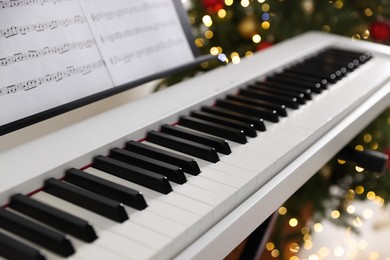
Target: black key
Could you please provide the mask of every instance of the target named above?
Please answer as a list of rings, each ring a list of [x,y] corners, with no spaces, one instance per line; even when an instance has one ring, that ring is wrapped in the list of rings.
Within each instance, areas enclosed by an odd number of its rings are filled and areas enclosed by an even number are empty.
[[[113,182],[108,181],[104,179],[84,172],[73,168],[66,172],[65,181],[90,191],[120,202],[133,208],[141,210],[147,207],[146,201],[143,196],[140,192]]]
[[[369,60],[370,60],[372,56],[371,54],[367,52],[362,52],[364,53],[349,50],[345,50],[333,48],[330,48],[325,51],[326,54],[336,55],[337,56],[342,56],[346,58],[353,59],[358,59],[359,63],[364,63]]]
[[[238,94],[245,96],[255,98],[257,98],[271,102],[274,102],[278,104],[285,105],[285,106],[290,108],[295,109],[299,108],[299,103],[297,99],[292,97],[293,98],[289,98],[271,94],[261,90],[245,89],[240,89]]]
[[[52,178],[45,181],[44,191],[65,200],[84,208],[106,217],[120,223],[125,221],[129,218],[127,214],[122,203],[113,200],[100,195],[81,188],[75,186],[71,184]]]
[[[309,63],[317,63],[320,68],[321,65],[326,67],[336,69],[334,68],[339,69],[343,67],[345,68],[345,72],[354,70],[356,67],[360,65],[360,63],[357,57],[350,57],[343,55],[338,54],[327,51],[326,51],[319,53],[315,56],[312,57],[306,61],[304,62]]]
[[[222,116],[210,114],[210,113],[199,111],[192,111],[190,115],[195,118],[201,119],[204,120],[217,124],[230,127],[241,130],[245,133],[244,134],[250,137],[256,137],[257,135],[256,128],[255,130],[254,125],[227,118]]]
[[[0,208],[0,227],[8,231],[33,242],[46,248],[62,256],[66,257],[72,255],[75,251],[68,237],[60,232],[55,231],[35,222],[3,208]]]
[[[346,76],[347,72],[347,68],[344,66],[340,64],[341,65],[332,64],[328,62],[324,59],[316,60],[318,59],[313,59],[313,60],[305,62],[305,63],[301,65],[306,68],[313,68],[319,71],[330,74],[334,73],[337,79],[338,80]]]
[[[186,129],[182,127],[177,127],[165,124],[161,128],[161,132],[176,136],[182,138],[186,139],[202,144],[215,148],[217,152],[219,152],[226,155],[231,153],[231,150],[229,145],[227,141],[223,139],[211,136],[197,132]]]
[[[307,75],[311,76],[310,75],[318,77],[325,79],[330,83],[336,83],[338,80],[337,76],[332,72],[328,72],[319,70],[318,69],[306,66],[298,65],[300,66],[290,67],[292,68],[287,68],[286,71],[291,72],[298,74]],[[321,85],[320,87],[319,85],[317,89],[321,89]],[[312,87],[311,89],[314,91],[314,90]]]
[[[195,118],[188,116],[182,116],[179,120],[178,124],[186,127],[213,135],[243,144],[245,144],[247,141],[246,137],[243,131],[231,127],[223,126],[203,120]]]
[[[170,164],[145,156],[135,153],[123,149],[117,148],[113,148],[110,153],[110,157],[117,160],[142,168],[152,171],[167,177],[171,181],[181,184],[185,183],[187,181],[183,171],[180,167]]]
[[[97,236],[95,231],[93,227],[89,223],[89,222],[66,212],[52,207],[23,195],[21,194],[17,194],[11,197],[10,206],[11,208],[39,221],[47,225],[55,228],[61,231],[74,236],[78,238],[87,242],[91,242],[96,240]]]
[[[248,123],[253,124],[258,131],[266,131],[266,126],[265,128],[264,120],[261,118],[253,116],[249,116],[235,112],[231,110],[219,107],[213,106],[206,106],[201,108],[201,111],[204,111],[212,114],[219,115],[231,118],[236,120],[239,121]]]
[[[0,233],[0,256],[1,256],[7,259],[14,260],[21,260],[19,259],[28,260],[45,260],[46,258],[39,250],[32,247],[7,235]]]
[[[282,83],[274,82],[261,81],[257,81],[249,86],[250,87],[264,86],[274,88],[280,89],[284,89],[289,91],[293,91],[297,93],[302,93],[304,94],[306,99],[309,100],[313,99],[312,98],[312,93],[313,91],[309,88],[301,86],[296,86]],[[315,93],[321,93],[322,89],[317,89],[319,90]]]
[[[265,101],[239,95],[228,94],[226,98],[229,100],[232,100],[260,107],[263,107],[277,111],[277,114],[282,117],[286,117],[287,113],[286,106],[284,105],[273,104],[273,103]],[[251,88],[250,86],[247,88]]]
[[[256,107],[252,105],[248,105],[244,103],[235,101],[218,99],[215,104],[218,107],[220,107],[232,110],[236,112],[246,114],[246,115],[258,117],[268,121],[275,122],[275,123],[280,121],[279,120],[276,110],[270,110],[263,108]]]
[[[275,82],[297,86],[312,89],[310,90],[317,89],[325,89],[328,87],[318,82],[314,82],[314,83],[309,82],[298,79],[291,78],[287,77],[283,77],[282,75],[277,74],[275,75],[266,79],[266,80],[270,82]]]
[[[175,165],[183,169],[184,171],[193,175],[196,175],[200,173],[200,169],[198,165],[194,159],[186,156],[181,155],[171,152],[156,148],[149,145],[144,144],[134,141],[130,141],[126,143],[126,147],[125,149],[142,155],[150,157],[154,159],[162,161],[170,164]]]
[[[315,85],[318,84],[320,84],[321,88],[326,89],[329,84],[327,80],[319,77],[312,76],[306,75],[302,75],[293,73],[286,71],[284,71],[280,73],[276,75],[278,75],[282,77],[290,78],[298,80],[305,82],[308,82]]]
[[[306,103],[306,99],[304,93],[297,93],[294,91],[290,91],[281,89],[277,89],[268,87],[256,87],[252,89],[258,90],[265,91],[265,92],[290,98],[296,98],[299,103],[300,104],[304,104]],[[248,88],[250,88],[249,85]],[[267,102],[265,101],[264,101],[262,102]],[[268,103],[270,103],[269,101]],[[286,114],[285,116],[287,116]]]
[[[219,161],[219,158],[215,149],[212,147],[201,144],[196,143],[192,141],[170,135],[165,133],[154,131],[149,131],[145,140],[168,148],[190,155],[215,163]]]
[[[167,194],[173,190],[168,180],[165,176],[135,166],[110,158],[103,156],[98,156],[94,158],[93,165],[91,166],[95,168],[111,174],[118,177],[138,184],[162,193]]]
[[[315,66],[318,64],[319,67],[331,69],[335,70],[339,70],[344,74],[345,74],[349,71],[353,71],[356,67],[355,63],[349,59],[340,59],[340,57],[332,56],[334,55],[325,54],[323,55],[321,54],[316,57],[313,58],[306,63],[308,64],[312,64]]]

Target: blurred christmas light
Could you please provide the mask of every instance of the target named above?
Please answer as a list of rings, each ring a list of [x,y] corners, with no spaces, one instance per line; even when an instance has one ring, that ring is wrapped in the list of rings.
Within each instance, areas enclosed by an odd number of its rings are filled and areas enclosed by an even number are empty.
[[[291,243],[289,247],[290,252],[295,253],[297,253],[298,252],[300,248],[298,243]]]
[[[367,241],[363,240],[361,240],[360,242],[359,240],[358,247],[360,250],[365,250],[368,245]]]
[[[376,142],[374,142],[370,145],[370,149],[375,150],[377,150],[379,146],[380,145]]]
[[[276,249],[275,249],[271,251],[271,256],[275,258],[279,257],[280,253],[280,251]]]
[[[221,19],[225,18],[227,13],[226,14],[226,10],[224,9],[220,9],[218,12],[218,17]]]
[[[311,240],[308,240],[304,242],[304,248],[307,250],[311,249],[313,246],[313,244]]]
[[[253,52],[252,51],[249,51],[245,52],[245,57],[247,58],[251,58],[253,56]]]
[[[353,205],[349,205],[347,208],[347,212],[351,214],[352,214],[356,211],[356,207]]]
[[[322,31],[325,32],[330,32],[330,26],[328,25],[323,25],[322,27]]]
[[[357,145],[356,147],[355,145],[355,150],[359,151],[363,151],[364,149],[365,148],[361,145]]]
[[[263,16],[261,16],[263,21],[266,21],[270,19],[270,17],[269,13],[266,12],[261,15]]]
[[[314,231],[318,233],[322,232],[323,231],[323,227],[321,223],[317,223],[312,227],[314,227]]]
[[[337,0],[337,2],[336,0],[334,5],[336,9],[341,9],[342,8],[344,4],[343,3],[341,0]]]
[[[195,45],[200,48],[201,47],[203,47],[204,41],[202,38],[197,38],[195,41]]]
[[[280,215],[285,215],[287,212],[287,208],[282,206],[283,207],[280,207],[278,211]]]
[[[363,172],[364,170],[364,168],[357,166],[355,166],[356,173],[357,172]]]
[[[346,161],[344,160],[338,159],[338,163],[342,165],[346,163]]]
[[[241,6],[245,8],[246,7],[248,7],[250,3],[249,4],[249,0],[241,0]]]
[[[233,4],[233,0],[225,0],[225,5],[227,6],[231,6]]]
[[[372,10],[370,8],[366,8],[364,11],[364,14],[368,17],[372,16],[373,14]]]
[[[365,134],[363,138],[364,142],[369,143],[372,141],[372,135],[370,134]]]
[[[270,8],[270,5],[268,4],[263,4],[262,7],[262,11],[265,12],[269,12]]]
[[[374,200],[376,195],[375,196],[375,192],[371,191],[369,191],[366,196],[367,196],[367,199],[370,200]]]
[[[275,247],[275,246],[273,242],[269,242],[266,244],[266,248],[268,251],[272,251]]]
[[[330,252],[328,248],[326,247],[321,247],[319,250],[319,254],[321,257],[325,257],[329,255]]]
[[[311,241],[312,240],[312,236],[309,234],[307,234],[303,236],[303,240],[306,241]]]
[[[289,225],[292,227],[296,227],[298,224],[298,220],[295,218],[291,218],[289,221]]]
[[[363,31],[362,35],[363,39],[368,39],[370,36],[370,31],[366,29],[366,30]]]
[[[345,251],[344,248],[343,248],[339,246],[337,247],[333,250],[333,254],[338,257],[339,257],[343,256]]]
[[[331,213],[331,217],[334,219],[336,219],[340,217],[340,212],[337,210],[333,210]]]
[[[217,47],[212,47],[210,50],[210,54],[215,55],[219,54],[219,51]]]
[[[310,233],[310,229],[308,227],[304,227],[301,229],[301,233],[304,235],[309,234]]]
[[[213,23],[212,18],[208,15],[204,15],[206,16],[203,16],[202,20],[203,24],[207,27],[210,27]]]
[[[352,40],[360,40],[360,38],[361,38],[359,34],[355,34],[352,36]]]
[[[372,260],[377,260],[379,256],[379,253],[375,251],[371,252],[369,255],[369,259]]]
[[[361,227],[363,224],[362,219],[361,221],[360,217],[355,217],[352,222],[355,227]]]
[[[259,43],[261,40],[261,36],[259,34],[255,34],[252,38],[252,41],[256,43]]]
[[[355,190],[357,194],[362,194],[364,191],[364,187],[359,185],[359,186],[356,187]]]
[[[265,22],[262,22],[261,27],[262,25],[262,28],[266,30],[269,29],[270,25],[271,24],[267,21],[263,21]]]
[[[363,217],[366,219],[370,219],[372,218],[374,213],[373,212],[371,209],[365,209],[363,212]]]
[[[213,36],[213,32],[211,30],[207,30],[205,33],[205,37],[208,39],[211,39]]]

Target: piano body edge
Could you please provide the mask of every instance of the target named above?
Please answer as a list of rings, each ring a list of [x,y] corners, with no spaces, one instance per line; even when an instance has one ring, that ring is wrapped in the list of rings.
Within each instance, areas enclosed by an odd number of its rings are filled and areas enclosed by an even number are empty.
[[[229,214],[189,247],[178,255],[175,259],[221,259],[229,253],[246,238],[263,222],[273,213],[308,180],[319,170],[347,144],[374,119],[388,107],[390,106],[390,79],[387,79],[381,89],[335,126],[283,169],[274,177],[269,180],[266,184]]]
[[[65,170],[71,167],[81,168],[91,163],[93,157],[99,154],[107,155],[109,150],[116,146],[122,147],[127,139],[141,140],[148,130],[158,130],[163,123],[175,123],[178,117],[205,104],[211,104],[214,99],[234,90],[256,78],[263,76],[311,54],[327,46],[338,46],[346,48],[367,49],[384,59],[390,59],[390,48],[367,42],[353,42],[349,39],[332,35],[314,32],[309,32],[256,54],[253,58],[242,61],[239,65],[229,65],[215,70],[162,91],[112,109],[54,131],[4,151],[0,151],[0,172],[5,176],[0,186],[0,203],[7,204],[9,196],[17,192],[29,193],[42,187],[43,181],[49,177],[62,177]],[[269,173],[270,178],[261,188],[220,221],[182,252],[177,255],[177,259],[189,259],[222,258],[246,237],[317,171],[321,167],[370,122],[390,104],[390,86],[388,79],[390,75],[390,70],[378,80],[375,92],[367,94],[367,99],[359,105],[348,110],[335,124],[329,125],[317,139],[307,144],[310,148],[293,158],[276,172]],[[0,136],[0,147],[3,138],[10,142],[18,138],[18,133]],[[29,128],[20,130],[21,134],[28,133]],[[98,101],[94,106],[99,107]],[[22,159],[23,163],[18,162]]]

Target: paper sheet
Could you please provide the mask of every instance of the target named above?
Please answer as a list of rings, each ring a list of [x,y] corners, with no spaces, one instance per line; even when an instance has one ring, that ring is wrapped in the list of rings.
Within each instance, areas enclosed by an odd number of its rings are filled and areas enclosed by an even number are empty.
[[[171,0],[156,0],[140,1],[118,0],[111,1],[101,0],[81,0],[82,5],[85,13],[107,66],[116,86],[137,79],[192,61],[194,57],[186,38],[173,4]]]
[[[145,1],[111,0],[0,0],[0,126],[102,91],[194,60],[192,52],[181,25],[172,0],[151,0]]]

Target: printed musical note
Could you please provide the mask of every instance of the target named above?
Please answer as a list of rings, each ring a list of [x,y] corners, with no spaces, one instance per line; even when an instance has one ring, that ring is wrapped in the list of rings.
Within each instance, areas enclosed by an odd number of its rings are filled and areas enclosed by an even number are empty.
[[[55,4],[63,2],[75,1],[73,0],[3,0],[5,1],[0,1],[0,9],[11,8],[19,7],[23,6],[34,5],[42,5],[42,6],[46,4]]]
[[[154,9],[165,8],[169,8],[169,4],[165,1],[147,1],[149,2],[140,3],[139,5],[120,9],[107,11],[103,12],[99,12],[91,13],[91,17],[94,22],[97,22],[101,20],[111,20],[115,18],[119,18],[123,16],[132,15],[136,13],[139,13],[148,11]]]
[[[103,35],[100,37],[102,42],[104,43],[108,41],[111,42],[117,41],[127,37],[133,37],[140,34],[147,33],[152,33],[160,30],[164,28],[176,26],[177,24],[174,20],[170,20],[168,21],[158,22],[153,24],[144,26],[140,26],[133,28],[132,29],[119,32],[115,32],[110,34]]]
[[[40,32],[48,30],[53,30],[59,27],[66,27],[70,25],[87,23],[86,22],[86,18],[83,16],[77,15],[72,18],[68,18],[60,20],[53,20],[51,21],[34,24],[22,26],[12,26],[8,28],[2,29],[0,29],[0,36],[7,38],[17,35],[26,35],[27,33],[34,32]]]
[[[128,63],[134,59],[141,59],[145,57],[145,56],[152,55],[165,49],[171,48],[175,48],[176,46],[181,44],[183,43],[183,39],[181,38],[177,38],[179,39],[170,39],[166,41],[160,41],[156,44],[152,46],[145,47],[136,51],[130,52],[123,55],[116,55],[109,58],[110,63],[111,65],[115,65],[119,63]]]
[[[88,64],[81,66],[76,67],[72,66],[68,67],[64,70],[42,76],[41,77],[22,82],[12,85],[6,87],[0,88],[0,96],[12,94],[23,90],[28,91],[37,87],[41,85],[55,81],[57,82],[63,79],[79,75],[85,75],[92,72],[92,71],[100,68],[105,66],[104,60],[98,60],[98,61]]]
[[[0,66],[7,66],[11,64],[28,60],[39,58],[50,55],[58,54],[62,54],[73,50],[80,49],[89,48],[97,44],[93,39],[88,39],[88,40],[70,43],[65,43],[61,45],[48,47],[44,47],[43,49],[35,50],[30,50],[27,52],[14,54],[11,56],[0,58]]]

